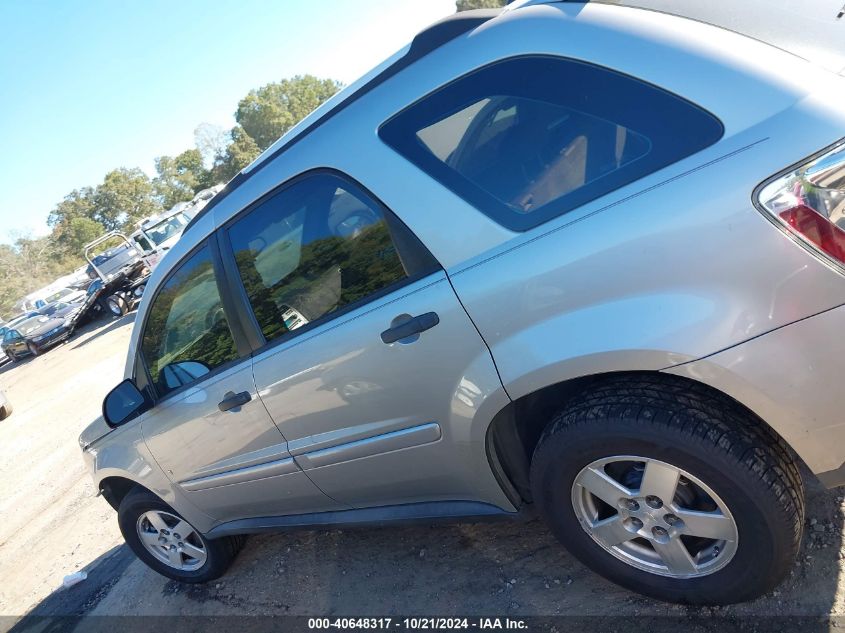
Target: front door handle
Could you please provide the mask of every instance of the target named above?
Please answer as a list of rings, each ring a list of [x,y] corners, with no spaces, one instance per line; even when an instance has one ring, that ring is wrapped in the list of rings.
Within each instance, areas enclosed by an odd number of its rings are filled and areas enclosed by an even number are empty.
[[[251,394],[247,391],[241,392],[236,394],[231,391],[229,391],[224,394],[224,398],[218,405],[219,411],[226,411],[243,405],[251,400]]]
[[[429,312],[418,316],[407,319],[381,333],[381,339],[386,345],[415,335],[432,328],[439,324],[439,316],[434,312]]]

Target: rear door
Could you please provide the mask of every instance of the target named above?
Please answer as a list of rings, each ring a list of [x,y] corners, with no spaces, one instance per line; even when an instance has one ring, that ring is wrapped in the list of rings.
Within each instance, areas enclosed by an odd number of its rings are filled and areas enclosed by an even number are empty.
[[[321,493],[292,459],[285,440],[258,398],[252,376],[252,361],[247,354],[239,352],[221,297],[211,246],[203,245],[178,266],[156,293],[147,312],[140,341],[141,356],[146,367],[145,375],[158,403],[141,418],[143,433],[152,454],[168,476],[184,490],[188,499],[213,518],[221,520],[311,512],[344,508]]]
[[[477,407],[495,391],[502,407],[506,402],[489,353],[458,300],[443,270],[404,225],[360,186],[337,172],[319,171],[300,177],[236,219],[226,229],[223,250],[232,254],[230,275],[243,281],[245,299],[252,309],[260,339],[253,366],[258,393],[289,443],[290,452],[309,477],[333,499],[358,507],[447,500],[506,502],[487,465],[484,441],[486,428],[475,424]]]

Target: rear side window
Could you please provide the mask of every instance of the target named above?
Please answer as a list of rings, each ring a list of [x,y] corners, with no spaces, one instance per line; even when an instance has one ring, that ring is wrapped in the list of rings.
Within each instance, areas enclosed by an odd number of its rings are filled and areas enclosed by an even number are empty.
[[[230,225],[228,231],[237,266],[256,319],[266,339],[271,341],[312,323],[330,317],[383,294],[410,280],[428,274],[438,267],[414,236],[385,209],[356,185],[332,173],[318,172],[299,179],[264,201]]]
[[[720,121],[696,105],[652,85],[602,67],[563,58],[532,56],[505,60],[475,71],[428,95],[382,125],[378,133],[387,144],[458,195],[506,227],[518,231],[527,230],[686,157],[716,142],[724,134]]]

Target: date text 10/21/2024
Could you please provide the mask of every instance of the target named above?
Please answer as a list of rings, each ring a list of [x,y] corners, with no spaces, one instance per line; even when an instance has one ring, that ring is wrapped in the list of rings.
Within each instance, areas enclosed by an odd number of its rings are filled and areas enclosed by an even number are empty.
[[[308,618],[308,629],[315,630],[345,629],[349,630],[364,629],[442,630],[450,630],[454,629],[463,630],[524,630],[528,628],[527,623],[522,619],[492,617],[466,618],[421,617],[401,618],[378,617],[373,618],[361,617],[357,618]]]

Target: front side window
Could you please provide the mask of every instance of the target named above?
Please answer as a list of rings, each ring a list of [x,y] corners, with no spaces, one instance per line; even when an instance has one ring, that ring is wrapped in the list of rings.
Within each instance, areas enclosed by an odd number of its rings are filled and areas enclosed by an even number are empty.
[[[298,181],[272,196],[230,226],[229,235],[239,272],[258,323],[266,339],[272,340],[383,291],[405,280],[413,274],[412,263],[403,260],[394,242],[386,216],[379,205],[357,187],[332,173],[317,173]]]
[[[378,132],[385,142],[430,175],[507,228],[523,231],[568,211],[679,160],[716,142],[724,133],[720,122],[701,108],[656,87],[608,69],[563,58],[532,56],[504,60],[465,76],[420,100],[384,124]]]
[[[142,353],[152,380],[160,396],[198,380],[217,367],[238,358],[236,347],[223,310],[209,249],[206,245],[183,263],[156,294],[145,324],[142,339]]]

